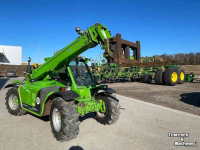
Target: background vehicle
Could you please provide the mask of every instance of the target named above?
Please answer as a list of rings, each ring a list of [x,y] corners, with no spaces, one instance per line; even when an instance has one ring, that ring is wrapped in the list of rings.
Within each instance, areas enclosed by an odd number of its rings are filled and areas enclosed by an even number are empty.
[[[6,77],[16,77],[16,71],[11,70],[7,70],[9,71],[6,71]]]

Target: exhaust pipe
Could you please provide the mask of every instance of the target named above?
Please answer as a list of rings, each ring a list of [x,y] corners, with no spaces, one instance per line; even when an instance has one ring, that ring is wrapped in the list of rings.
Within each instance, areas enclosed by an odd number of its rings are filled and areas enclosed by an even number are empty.
[[[31,58],[29,57],[27,69],[28,74],[29,72],[30,74],[32,69],[31,68],[30,61],[31,63]]]

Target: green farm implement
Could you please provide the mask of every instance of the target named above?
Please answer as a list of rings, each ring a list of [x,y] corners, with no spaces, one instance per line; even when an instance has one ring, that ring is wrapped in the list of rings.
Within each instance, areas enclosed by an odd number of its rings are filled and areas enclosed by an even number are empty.
[[[83,116],[91,112],[95,113],[95,119],[102,124],[113,124],[118,120],[120,113],[119,104],[119,100],[115,98],[111,89],[109,89],[107,85],[96,86],[88,67],[86,63],[90,60],[79,56],[83,52],[100,44],[101,48],[105,50],[104,55],[108,62],[115,63],[119,66],[128,65],[132,65],[140,63],[140,42],[136,40],[136,43],[131,42],[121,39],[120,33],[113,37],[111,37],[110,31],[104,26],[98,23],[97,23],[84,31],[77,27],[76,32],[80,35],[74,41],[56,53],[51,57],[45,58],[45,63],[39,66],[36,63],[33,68],[30,66],[31,58],[29,58],[27,70],[25,74],[26,79],[25,82],[15,81],[4,88],[10,87],[6,95],[6,105],[9,113],[16,116],[20,116],[25,114],[28,112],[40,117],[50,115],[50,123],[53,135],[59,141],[67,141],[76,138],[79,132],[79,116]],[[134,55],[134,61],[130,56],[130,50],[132,50]]]
[[[190,74],[186,74],[185,79],[186,82],[196,83],[200,83],[200,79],[198,75],[196,78],[196,73],[195,75],[192,71]]]
[[[95,71],[95,75],[94,73],[93,76],[96,80],[110,80],[114,81],[122,79],[126,79],[130,81],[141,81],[145,83],[151,83],[153,79],[158,84],[172,85],[173,86],[177,84],[177,83],[181,84],[184,83],[185,78],[185,74],[184,70],[178,67],[176,61],[163,61],[160,57],[156,56],[155,56],[151,58],[152,59],[145,57],[146,58],[141,58],[140,63],[135,63],[135,66],[119,66],[115,63],[111,63],[110,65],[109,63],[97,67],[101,69]]]
[[[188,82],[192,82],[196,79],[195,76],[196,76],[192,71],[190,74],[186,74],[185,81]]]

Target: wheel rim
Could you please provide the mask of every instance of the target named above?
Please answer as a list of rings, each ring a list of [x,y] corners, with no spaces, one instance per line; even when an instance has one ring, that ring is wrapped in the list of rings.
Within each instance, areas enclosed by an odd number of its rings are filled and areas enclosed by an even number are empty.
[[[185,80],[184,79],[184,73],[182,72],[181,71],[180,76],[181,81]]]
[[[18,107],[18,99],[16,95],[15,94],[11,94],[9,97],[8,104],[9,102],[9,106],[12,110],[16,110]]]
[[[97,115],[101,118],[105,117],[106,114],[105,113],[97,112]]]
[[[52,119],[54,128],[58,133],[60,131],[61,127],[61,116],[57,108],[54,108],[53,110]]]
[[[171,78],[172,82],[176,82],[178,78],[177,73],[175,72],[173,72],[171,76]]]

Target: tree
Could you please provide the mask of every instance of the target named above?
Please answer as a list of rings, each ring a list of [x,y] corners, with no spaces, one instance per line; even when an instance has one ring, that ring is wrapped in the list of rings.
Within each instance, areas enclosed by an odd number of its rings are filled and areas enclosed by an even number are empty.
[[[198,53],[191,53],[187,54],[181,53],[170,55],[165,53],[165,54],[159,56],[163,57],[161,58],[166,61],[171,60],[177,60],[179,62],[187,62],[191,65],[200,65],[200,52],[196,52]]]

